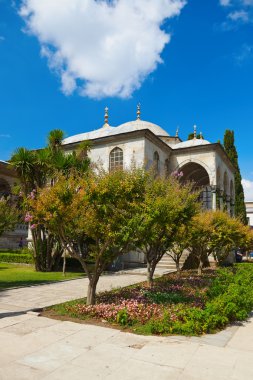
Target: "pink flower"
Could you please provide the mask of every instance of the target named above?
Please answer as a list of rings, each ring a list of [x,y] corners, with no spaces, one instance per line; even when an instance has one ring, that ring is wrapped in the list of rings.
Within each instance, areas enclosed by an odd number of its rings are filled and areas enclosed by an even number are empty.
[[[33,229],[37,228],[37,224],[32,224],[30,228]]]
[[[24,219],[25,222],[28,223],[32,221],[33,217],[30,213],[31,212],[27,212]]]
[[[174,171],[174,173],[173,171],[171,175],[176,178],[179,179],[182,177],[183,177],[183,172],[182,171],[178,172],[180,171]]]

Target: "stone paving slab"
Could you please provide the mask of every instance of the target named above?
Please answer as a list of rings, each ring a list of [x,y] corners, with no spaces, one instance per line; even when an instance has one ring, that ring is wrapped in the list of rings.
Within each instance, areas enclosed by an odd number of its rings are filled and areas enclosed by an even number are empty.
[[[62,282],[26,287],[15,289],[11,289],[0,292],[0,319],[2,310],[19,311],[24,311],[49,306],[58,303],[60,303],[75,299],[86,297],[88,286],[88,278],[83,278]],[[136,283],[141,282],[145,280],[142,275],[115,274],[111,275],[103,275],[98,282],[97,291],[110,290],[114,288],[125,286]]]
[[[215,335],[207,335],[199,338],[178,336],[160,337],[139,336],[109,328],[63,321],[55,320],[24,313],[25,308],[31,308],[55,304],[63,300],[77,298],[84,296],[88,285],[86,279],[81,279],[60,283],[6,291],[0,302],[0,380],[82,380],[104,379],[109,380],[220,380],[253,380],[253,368],[251,364],[253,356],[252,336],[253,332],[253,316],[246,322],[241,325],[233,326]],[[143,280],[143,276],[122,274],[118,276],[103,276],[98,289],[110,289],[117,286],[123,286]]]

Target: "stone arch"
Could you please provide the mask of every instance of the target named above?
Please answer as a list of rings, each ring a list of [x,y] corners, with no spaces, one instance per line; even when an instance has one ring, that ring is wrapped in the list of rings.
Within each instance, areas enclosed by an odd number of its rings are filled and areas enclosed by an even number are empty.
[[[229,194],[229,183],[227,171],[225,171],[223,177],[223,186],[224,194],[227,195]]]
[[[202,204],[205,209],[212,209],[212,194],[211,189],[210,178],[208,173],[204,166],[200,165],[199,163],[193,162],[188,162],[179,168],[180,172],[182,172],[181,182],[183,183],[192,182],[196,190],[200,190],[200,195],[199,200]]]
[[[230,194],[231,200],[235,201],[234,200],[235,196],[235,192],[234,183],[232,179],[230,181]]]
[[[183,173],[182,180],[184,182],[192,182],[194,183],[196,187],[210,186],[210,180],[209,175],[205,168],[199,164],[194,162],[190,162],[180,167],[180,171]]]
[[[10,184],[5,180],[6,179],[0,178],[0,197],[2,196],[6,196],[10,194],[11,192],[11,188]]]
[[[180,163],[176,169],[176,171],[178,171],[180,172],[185,165],[189,163],[193,163],[197,164],[205,169],[208,174],[210,183],[212,185],[216,184],[214,182],[214,177],[212,172],[209,166],[207,165],[203,162],[195,158],[193,159],[187,159]]]
[[[216,185],[219,190],[221,187],[221,174],[220,167],[218,167],[216,171]]]

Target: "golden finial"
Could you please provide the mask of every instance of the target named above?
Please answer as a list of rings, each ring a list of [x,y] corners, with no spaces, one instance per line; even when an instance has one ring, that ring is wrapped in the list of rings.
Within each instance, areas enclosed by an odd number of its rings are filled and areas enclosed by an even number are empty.
[[[140,102],[137,106],[137,120],[140,120],[141,112],[141,106]]]
[[[108,122],[109,114],[108,116],[108,111],[109,111],[108,107],[105,107],[104,123],[104,126],[108,126],[109,125]]]
[[[194,139],[198,138],[197,137],[197,127],[198,126],[194,125]]]

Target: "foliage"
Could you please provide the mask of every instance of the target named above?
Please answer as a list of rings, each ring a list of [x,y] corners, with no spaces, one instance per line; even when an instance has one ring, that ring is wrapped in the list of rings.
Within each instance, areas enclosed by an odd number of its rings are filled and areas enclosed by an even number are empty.
[[[61,272],[39,272],[35,271],[33,267],[29,266],[10,264],[12,263],[0,263],[0,290],[4,290],[7,288],[19,287],[24,286],[29,286],[58,281],[61,281],[83,277],[83,273],[73,272],[68,272],[64,278]]]
[[[18,223],[19,219],[19,213],[16,207],[11,198],[7,198],[2,197],[1,199],[0,197],[0,236],[6,231],[14,230],[17,223]]]
[[[94,303],[96,286],[99,278],[106,266],[126,251],[134,231],[131,221],[142,193],[145,175],[142,169],[130,172],[124,171],[116,171],[109,173],[87,174],[85,178],[75,173],[67,179],[63,176],[59,178],[53,187],[41,190],[35,199],[30,199],[30,205],[33,221],[37,225],[46,226],[47,230],[59,237],[61,243],[71,257],[78,259],[89,278],[89,292],[88,303]],[[95,263],[92,272],[88,265],[91,260]]]
[[[31,254],[15,253],[9,253],[5,252],[7,253],[0,253],[0,262],[11,263],[18,263],[29,264],[33,264],[34,262],[33,257]]]
[[[184,252],[184,251],[188,250],[191,245],[191,240],[190,242],[191,237],[190,228],[190,223],[186,223],[188,224],[183,224],[177,228],[177,229],[174,234],[173,241],[171,245],[170,250],[165,253],[170,256],[174,262],[175,262],[178,275],[179,277],[180,275],[180,260]]]
[[[148,275],[148,279],[150,286],[152,286],[153,276],[157,263],[161,260],[162,256],[170,249],[174,241],[176,232],[181,225],[190,221],[193,216],[198,212],[198,204],[197,202],[198,194],[192,191],[192,187],[190,184],[182,185],[177,179],[172,177],[166,178],[154,178],[150,175],[145,183],[145,189],[142,202],[139,202],[139,209],[134,219],[135,225],[135,245],[144,252],[147,261]]]
[[[234,135],[234,131],[230,130],[226,130],[225,132],[224,139],[224,148],[227,154],[235,169],[235,215],[240,218],[245,225],[247,225],[247,218],[245,202],[244,196],[244,192],[242,184],[242,179],[239,166],[237,148],[236,150]]]
[[[253,290],[252,286],[253,276],[253,266],[249,264],[239,264],[231,268],[206,271],[206,276],[200,277],[192,272],[183,272],[181,280],[175,275],[168,275],[154,281],[154,286],[150,291],[144,283],[99,294],[97,298],[97,305],[87,306],[84,300],[73,301],[54,307],[54,311],[63,315],[68,315],[83,319],[100,319],[129,328],[131,331],[143,334],[167,334],[200,335],[206,333],[212,333],[225,327],[228,323],[245,320],[253,308]]]
[[[225,212],[219,211],[203,211],[193,218],[189,228],[190,234],[190,246],[189,248],[192,255],[197,259],[199,264],[198,273],[201,274],[205,259],[212,253],[218,262],[222,262],[234,247],[244,246],[247,242],[248,237],[247,237],[250,232],[248,228],[242,225],[242,224],[238,219],[232,218]]]
[[[188,136],[188,140],[193,140],[194,138],[194,133],[190,133]],[[196,135],[196,138],[199,139],[204,139],[204,136],[203,135],[199,133],[199,134]]]
[[[76,170],[81,173],[85,173],[88,170],[90,161],[87,156],[90,144],[86,142],[82,143],[78,151],[66,155],[61,147],[64,136],[63,132],[57,129],[50,132],[48,136],[48,144],[46,148],[35,151],[31,151],[24,148],[18,148],[11,158],[10,163],[17,171],[21,184],[20,195],[23,196],[23,205],[25,216],[25,221],[29,223],[33,221],[27,209],[27,200],[35,198],[38,190],[50,185],[53,185],[55,180],[60,173],[66,177],[72,172]],[[43,223],[37,226],[33,223],[31,223],[35,264],[37,271],[48,271],[52,270],[56,262],[62,255],[63,251],[57,236],[47,231]]]

